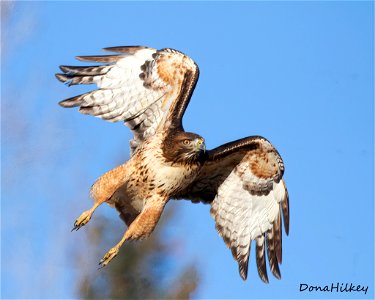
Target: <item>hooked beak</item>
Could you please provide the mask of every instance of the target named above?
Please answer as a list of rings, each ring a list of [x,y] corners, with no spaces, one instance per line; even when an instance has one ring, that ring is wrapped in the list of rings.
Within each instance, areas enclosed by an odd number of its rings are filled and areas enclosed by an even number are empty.
[[[197,149],[198,150],[205,152],[206,150],[206,148],[205,143],[203,139],[198,139],[196,143]]]

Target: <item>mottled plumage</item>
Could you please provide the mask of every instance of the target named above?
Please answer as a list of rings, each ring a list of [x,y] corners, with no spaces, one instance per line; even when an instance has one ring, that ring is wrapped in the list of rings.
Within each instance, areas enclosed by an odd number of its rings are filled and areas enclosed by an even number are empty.
[[[211,214],[215,221],[217,230],[231,250],[234,258],[238,261],[240,274],[243,279],[247,278],[249,254],[252,240],[256,243],[256,259],[259,276],[264,282],[268,282],[266,267],[266,251],[270,269],[276,278],[280,278],[279,265],[282,261],[282,214],[286,234],[289,230],[289,207],[287,190],[283,178],[284,164],[277,150],[264,137],[254,136],[231,142],[206,152],[203,138],[196,134],[185,132],[182,125],[182,118],[199,77],[199,67],[187,56],[177,50],[169,49],[158,50],[146,47],[130,46],[104,49],[120,54],[101,56],[77,56],[80,61],[103,63],[93,66],[61,66],[62,73],[55,76],[67,85],[84,84],[96,84],[99,89],[61,101],[60,105],[64,107],[79,107],[80,112],[91,115],[113,122],[122,121],[132,130],[134,137],[130,142],[131,152],[130,160],[101,176],[93,185],[90,192],[95,205],[79,217],[73,227],[77,230],[89,221],[95,209],[104,202],[116,208],[128,227],[119,243],[109,250],[99,263],[103,267],[116,256],[125,241],[146,238],[154,229],[167,202],[171,199],[184,199],[211,204]]]

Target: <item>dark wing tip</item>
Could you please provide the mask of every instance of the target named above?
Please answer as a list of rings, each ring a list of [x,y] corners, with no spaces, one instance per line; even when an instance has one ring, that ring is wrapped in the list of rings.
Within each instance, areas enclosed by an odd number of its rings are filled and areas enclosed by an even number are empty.
[[[288,234],[289,236],[289,220],[290,216],[289,201],[289,196],[288,191],[284,182],[285,194],[285,196],[281,204],[283,214],[284,224],[284,228],[287,236]]]
[[[86,58],[88,56],[75,56],[75,60],[76,59],[80,61],[87,61]]]
[[[62,65],[60,65],[59,68],[62,72],[66,73],[71,72],[71,70],[70,66]]]
[[[59,68],[61,71],[65,73],[68,72],[65,68],[65,66],[64,65],[60,65]]]
[[[282,264],[282,228],[281,213],[280,210],[273,225],[274,235],[274,242],[276,254],[276,257],[279,264]]]
[[[273,271],[273,275],[279,280],[281,280],[281,273],[277,264],[277,269],[276,269],[274,273]]]
[[[109,63],[113,63],[118,61],[124,57],[120,55],[99,55],[97,56],[76,56],[75,58],[80,61],[87,62],[96,62]]]
[[[106,51],[118,53],[129,54],[129,55],[133,54],[139,50],[144,49],[149,49],[149,47],[137,45],[135,46],[124,46],[106,47],[102,49],[105,51]]]
[[[75,107],[74,106],[76,105],[69,104],[67,100],[63,100],[57,103],[62,107],[67,108]]]
[[[67,80],[67,76],[64,74],[59,73],[55,74],[55,77],[61,82],[65,83]]]
[[[58,103],[59,105],[65,108],[70,108],[79,106],[83,103],[82,98],[83,95],[78,95],[80,96],[77,96],[63,100]]]
[[[277,279],[281,279],[281,275],[278,263],[276,251],[275,242],[275,234],[273,229],[270,229],[266,234],[267,249],[267,253],[269,265],[272,273]]]
[[[244,281],[247,279],[248,271],[248,265],[250,253],[251,247],[251,239],[250,242],[248,246],[248,251],[246,255],[239,255],[235,257],[238,262],[239,266],[239,272],[241,277]]]
[[[61,82],[62,82],[69,87],[72,85],[78,84],[76,83],[78,82],[74,82],[72,76],[71,76],[67,74],[64,74],[58,73],[54,75],[56,76],[55,77]]]
[[[258,272],[259,276],[264,283],[269,283],[266,266],[265,249],[265,240],[264,236],[261,236],[256,242],[256,260]]]
[[[240,263],[239,261],[239,273],[241,278],[245,281],[246,281],[248,273],[248,260],[245,261],[247,262],[245,262]]]

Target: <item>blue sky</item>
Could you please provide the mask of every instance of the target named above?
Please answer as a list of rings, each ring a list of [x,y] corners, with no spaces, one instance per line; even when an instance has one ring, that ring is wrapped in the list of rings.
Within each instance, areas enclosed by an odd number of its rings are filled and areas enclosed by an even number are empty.
[[[285,179],[290,193],[291,220],[290,235],[283,240],[282,281],[270,277],[270,285],[265,285],[258,279],[253,250],[251,254],[248,279],[245,283],[239,277],[236,263],[216,231],[207,206],[182,201],[168,204],[177,208],[177,215],[168,228],[167,236],[183,238],[182,263],[195,261],[201,274],[201,284],[193,297],[200,298],[374,298],[374,292],[374,84],[374,9],[371,1],[287,2],[258,2],[16,2],[6,24],[2,26],[2,161],[2,212],[1,281],[2,298],[73,298],[78,296],[74,287],[75,279],[79,271],[71,260],[74,245],[86,252],[88,243],[83,232],[70,233],[73,219],[92,204],[87,195],[90,186],[98,176],[128,158],[128,141],[131,137],[129,130],[121,124],[112,124],[58,107],[56,103],[65,98],[87,91],[88,87],[66,87],[53,78],[60,64],[75,64],[74,55],[102,54],[100,48],[123,45],[145,45],[157,48],[171,47],[183,51],[199,64],[201,76],[184,118],[184,129],[204,135],[208,149],[248,135],[263,135],[277,147],[286,165]],[[300,293],[300,283],[323,286],[338,282],[369,286],[368,293]],[[103,206],[96,213],[117,219],[117,212]],[[85,267],[96,273],[96,263]]]

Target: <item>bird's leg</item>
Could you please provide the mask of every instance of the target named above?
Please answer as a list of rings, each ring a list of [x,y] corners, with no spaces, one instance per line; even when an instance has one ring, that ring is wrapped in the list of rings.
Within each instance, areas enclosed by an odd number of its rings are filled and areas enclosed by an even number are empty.
[[[122,238],[114,247],[109,250],[99,262],[100,268],[104,267],[115,257],[116,257],[121,247],[126,241],[131,240],[137,240],[145,238],[149,236],[153,231],[160,218],[162,212],[166,203],[167,202],[161,201],[151,201],[151,203],[148,203],[144,208],[142,212],[138,215],[125,232]]]
[[[79,229],[83,226],[87,224],[91,218],[93,213],[95,210],[101,203],[96,202],[90,209],[82,213],[76,220],[73,227],[72,231],[75,230],[77,231]]]
[[[92,208],[82,213],[76,220],[73,227],[72,231],[80,229],[83,226],[88,223],[91,218],[93,213],[98,206],[110,199],[115,192],[127,179],[126,167],[129,163],[126,163],[115,168],[107,172],[98,179],[93,185],[91,189],[91,196],[94,200],[94,204]]]

